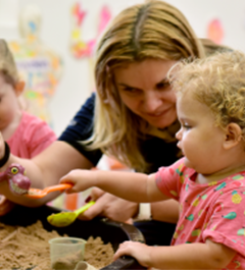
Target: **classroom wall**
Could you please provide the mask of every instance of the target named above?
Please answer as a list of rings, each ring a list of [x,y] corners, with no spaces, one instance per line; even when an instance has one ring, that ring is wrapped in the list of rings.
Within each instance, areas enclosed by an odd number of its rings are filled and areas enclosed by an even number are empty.
[[[64,62],[64,72],[55,94],[51,100],[49,106],[50,111],[53,121],[53,127],[58,136],[69,122],[74,114],[79,108],[90,94],[93,89],[91,62],[88,58],[80,59],[75,59],[71,54],[69,50],[69,46],[71,26],[70,9],[75,0],[0,0],[0,37],[9,40],[15,40],[20,38],[18,30],[18,14],[27,4],[34,4],[41,8],[42,16],[41,41],[60,55],[61,55]],[[210,20],[217,18],[221,22],[224,32],[223,44],[239,49],[245,52],[245,0],[168,0],[167,1],[180,9],[185,15],[196,32],[199,37],[207,37],[207,26]],[[113,15],[114,16],[124,8],[135,3],[140,3],[143,1],[109,0],[79,0],[83,8],[87,12],[82,29],[83,38],[89,40],[95,36],[98,23],[98,15],[101,8],[104,4],[108,5]]]

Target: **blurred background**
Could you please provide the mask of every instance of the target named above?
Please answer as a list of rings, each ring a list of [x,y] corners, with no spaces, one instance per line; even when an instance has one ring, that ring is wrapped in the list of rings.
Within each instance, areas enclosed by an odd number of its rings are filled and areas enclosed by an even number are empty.
[[[78,1],[70,0],[0,0],[0,37],[5,39],[10,43],[20,70],[26,81],[25,105],[33,113],[47,121],[57,134],[59,136],[79,108],[94,89],[93,74],[93,51],[101,33],[112,18],[123,9],[136,3],[140,3],[144,0],[82,0]],[[245,0],[166,0],[181,10],[187,18],[199,37],[208,37],[219,43],[227,45],[245,52]]]

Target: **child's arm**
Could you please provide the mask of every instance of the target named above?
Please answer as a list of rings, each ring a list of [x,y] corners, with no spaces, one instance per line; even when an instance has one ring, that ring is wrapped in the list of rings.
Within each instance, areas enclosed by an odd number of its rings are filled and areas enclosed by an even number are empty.
[[[104,190],[117,196],[130,201],[139,202],[148,202],[164,200],[169,198],[162,193],[158,188],[155,181],[155,174],[147,175],[142,173],[128,172],[122,172],[94,170],[95,171],[87,170],[74,170],[61,178],[60,182],[65,183],[69,182],[74,184],[74,186],[66,192],[70,193],[83,191],[91,187],[96,186]]]
[[[152,219],[160,221],[162,221],[170,223],[177,223],[179,218],[179,202],[173,199],[169,199],[171,200],[167,200],[158,202],[152,202],[151,205],[151,213]]]
[[[3,172],[13,163],[17,163],[22,165],[26,170],[27,176],[31,181],[33,187],[42,189],[48,186],[57,185],[59,181],[59,179],[69,171],[73,169],[81,167],[86,168],[92,168],[93,164],[81,154],[73,147],[67,143],[62,141],[55,141],[41,153],[31,159],[25,159],[19,158],[11,154],[8,161],[4,166],[0,168],[0,171]],[[35,207],[43,205],[56,197],[60,195],[60,192],[53,192],[49,194],[43,198],[39,199],[35,199],[29,198],[25,196],[17,196],[10,191],[9,186],[7,181],[0,182],[0,190],[3,195],[10,200],[18,204],[24,205],[30,207]],[[0,159],[4,156],[5,149],[4,142],[0,132]]]
[[[114,256],[114,261],[123,255],[129,255],[133,257],[142,265],[146,267],[152,267],[162,269],[222,269],[226,267],[235,255],[236,253],[235,251],[221,244],[215,243],[210,240],[207,240],[206,243],[201,243],[185,244],[168,247],[148,246],[144,244],[136,242],[127,241],[120,245],[117,251]]]

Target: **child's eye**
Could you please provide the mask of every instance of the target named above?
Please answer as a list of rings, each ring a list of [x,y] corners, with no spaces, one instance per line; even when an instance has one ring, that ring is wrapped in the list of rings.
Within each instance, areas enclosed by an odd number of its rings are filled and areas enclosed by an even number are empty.
[[[191,128],[191,126],[186,124],[185,125],[184,123],[183,128],[187,129],[187,130]]]

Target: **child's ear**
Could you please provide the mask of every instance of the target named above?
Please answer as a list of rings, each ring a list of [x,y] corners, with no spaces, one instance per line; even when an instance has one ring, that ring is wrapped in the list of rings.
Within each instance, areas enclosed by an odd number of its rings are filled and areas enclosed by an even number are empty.
[[[229,149],[237,145],[241,141],[242,137],[242,131],[239,125],[235,123],[231,123],[226,126],[226,134],[225,140],[223,144],[225,149]]]
[[[15,88],[15,93],[16,91],[17,96],[19,96],[23,93],[25,85],[25,82],[21,80],[17,82],[14,88]]]

